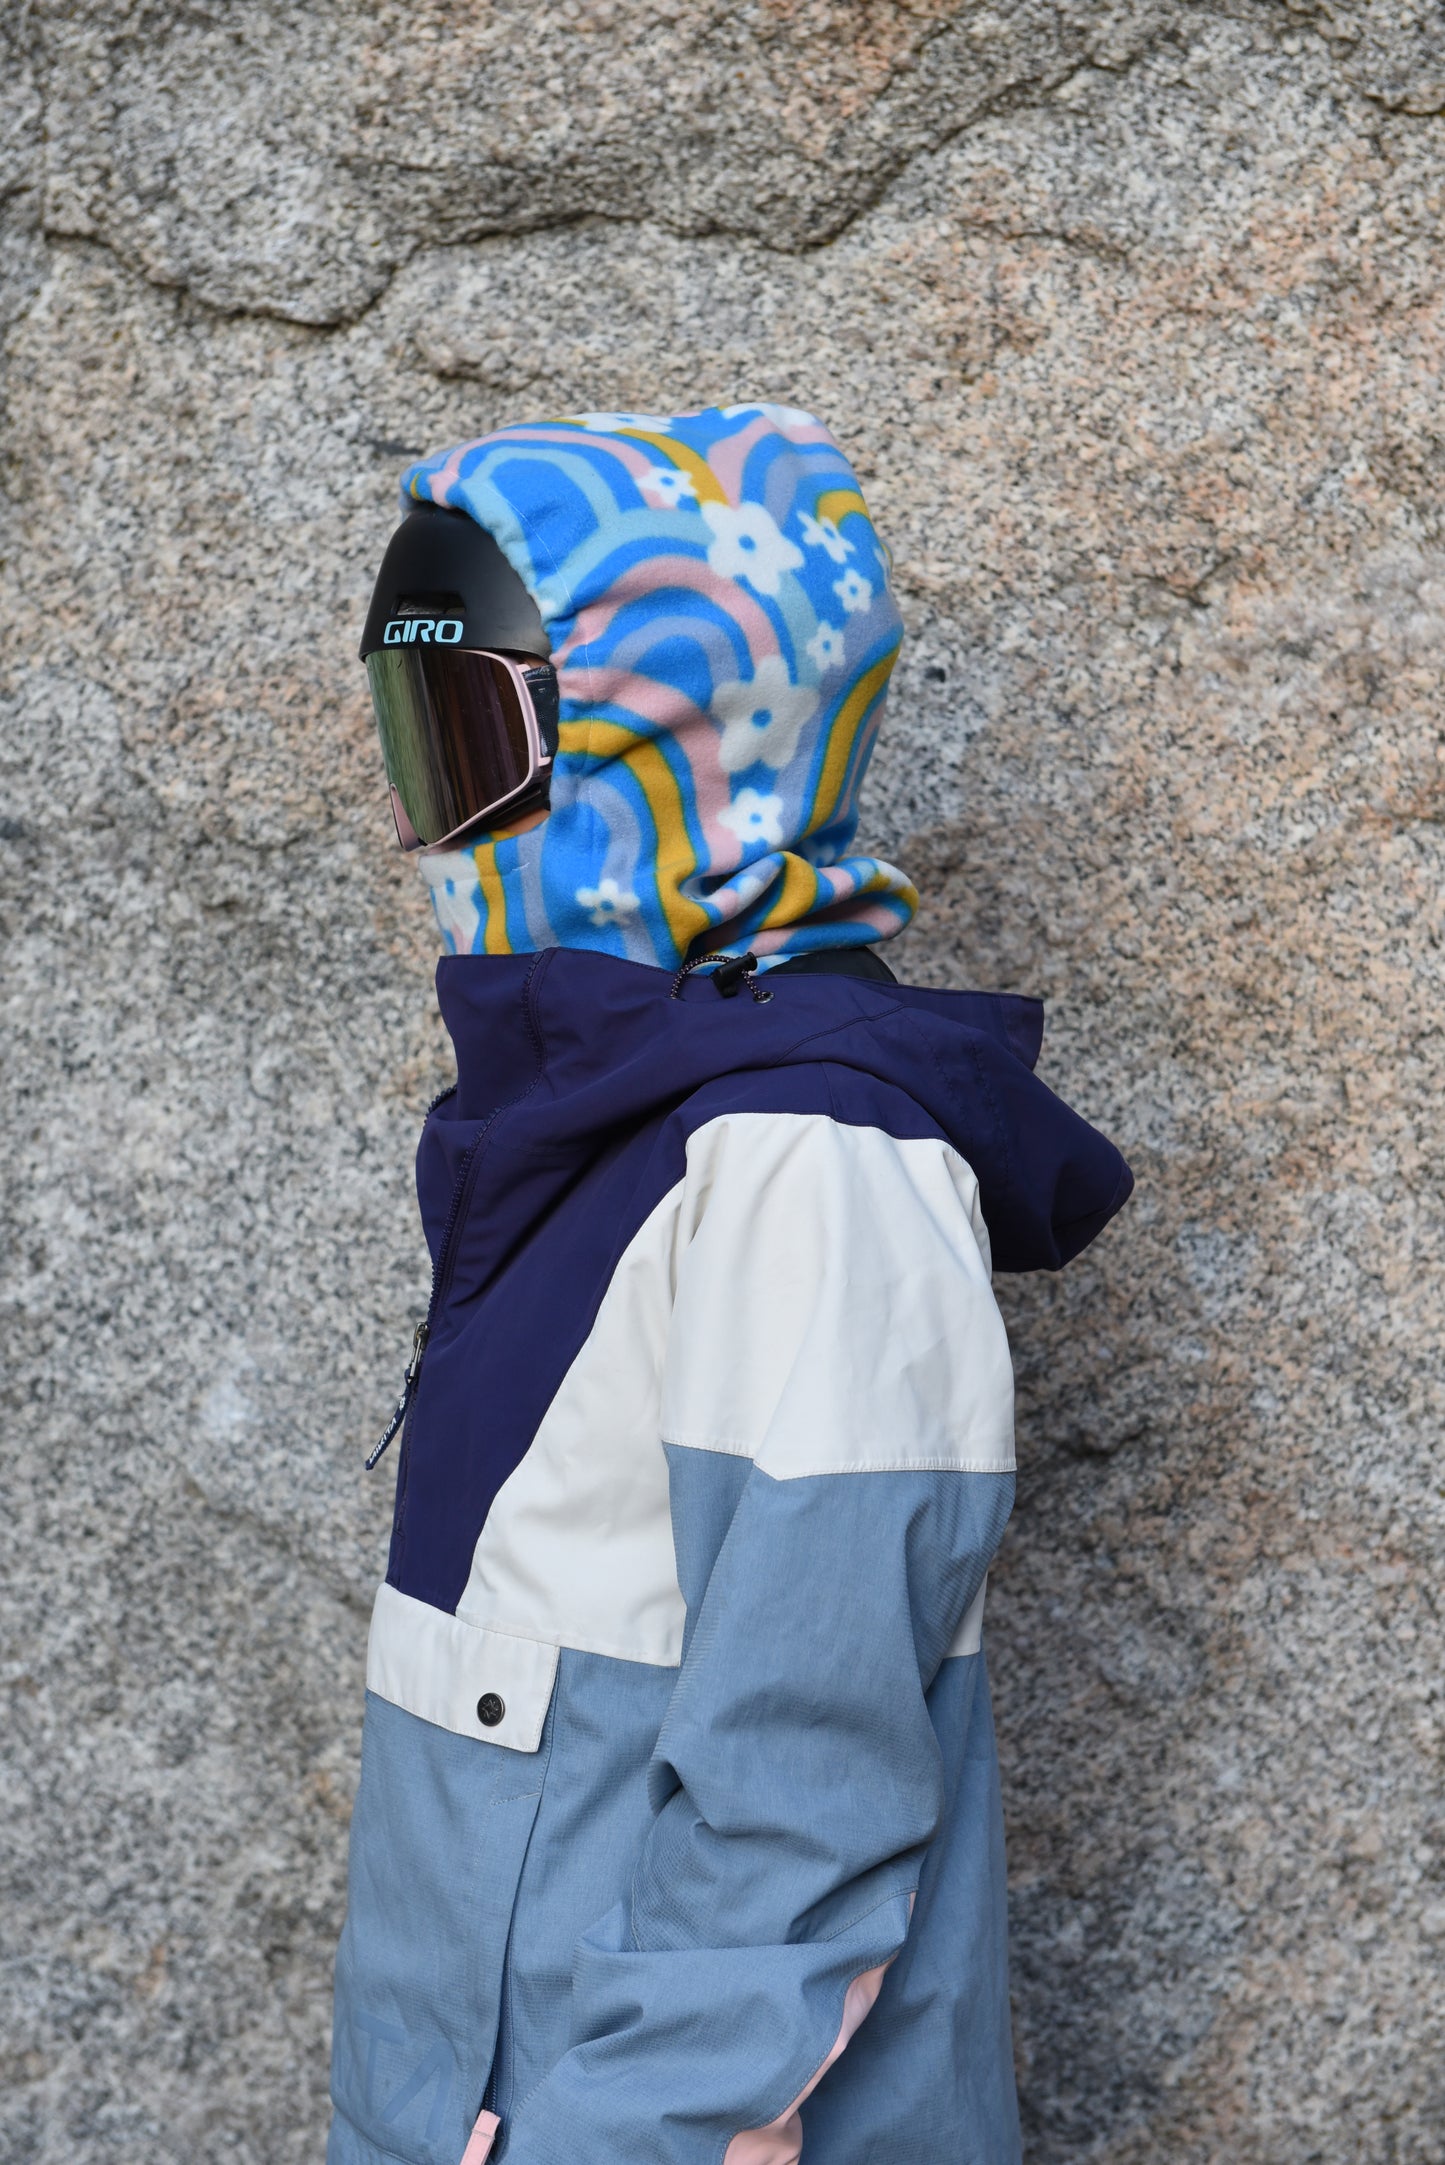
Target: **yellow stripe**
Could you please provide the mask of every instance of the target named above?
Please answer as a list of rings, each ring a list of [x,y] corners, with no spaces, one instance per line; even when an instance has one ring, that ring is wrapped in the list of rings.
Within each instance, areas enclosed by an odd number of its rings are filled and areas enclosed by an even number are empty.
[[[564,754],[588,756],[607,761],[627,758],[630,752],[649,741],[648,732],[596,717],[583,717],[562,723],[560,731],[561,749]]]
[[[804,917],[819,899],[820,883],[816,871],[806,860],[791,852],[784,855],[784,876],[780,895],[768,912],[760,929],[769,929],[797,922]]]
[[[622,761],[641,788],[657,833],[656,856],[659,902],[681,952],[710,921],[706,910],[677,892],[681,882],[697,869],[697,860],[689,836],[681,788],[666,758],[652,739],[623,725],[596,718],[585,718],[562,725],[561,746],[564,753],[590,755],[601,761]]]
[[[807,831],[811,832],[834,813],[858,731],[872,704],[886,685],[897,657],[898,649],[896,644],[853,688],[840,710],[831,732],[827,753],[809,817]]]
[[[699,503],[709,501],[727,503],[726,492],[706,461],[685,444],[662,435],[635,429],[621,429],[618,433],[646,443],[660,451],[692,478]]]
[[[837,524],[849,513],[860,513],[865,519],[870,517],[865,502],[859,490],[839,488],[824,493],[818,500],[816,515],[820,518],[829,517]]]
[[[580,757],[588,753],[590,742],[590,733],[594,726],[606,726],[594,724],[589,718],[578,721],[563,721],[560,726],[560,751],[563,756]]]
[[[504,889],[496,866],[494,845],[482,844],[475,849],[474,855],[485,912],[484,931],[484,952],[491,954],[505,954],[511,952],[507,931]]]

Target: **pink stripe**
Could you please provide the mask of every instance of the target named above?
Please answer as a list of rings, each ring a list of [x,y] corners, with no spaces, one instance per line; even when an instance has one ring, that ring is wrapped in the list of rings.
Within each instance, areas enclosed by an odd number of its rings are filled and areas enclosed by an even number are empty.
[[[743,2131],[732,2138],[724,2154],[723,2165],[797,2165],[803,2147],[800,2108],[831,2066],[840,2056],[876,2001],[889,1961],[857,1976],[847,1988],[841,2024],[834,2044],[813,2076],[785,2111],[765,2127]]]
[[[559,669],[568,665],[576,651],[604,634],[615,613],[632,600],[641,598],[656,606],[658,596],[669,587],[690,589],[717,603],[743,633],[753,662],[780,651],[772,624],[761,606],[750,598],[740,583],[712,571],[705,561],[686,556],[657,556],[632,566],[618,577],[604,596],[581,611],[568,638],[553,658]]]
[[[494,431],[476,442],[487,445],[511,443],[563,444],[575,447],[587,443],[610,443],[611,439],[581,427],[545,422],[532,424],[513,424]]]
[[[447,490],[459,480],[461,462],[468,454],[510,444],[525,447],[559,446],[574,452],[589,444],[603,449],[619,459],[636,481],[658,461],[644,448],[618,438],[587,431],[521,426],[497,431],[484,438],[471,440],[454,448],[442,466],[433,473],[426,484],[432,502],[445,503]]]
[[[708,718],[683,692],[667,682],[618,667],[599,667],[589,671],[589,695],[595,702],[619,705],[674,735],[706,726]]]
[[[500,2123],[498,2116],[484,2109],[477,2118],[459,2165],[484,2165],[491,2152]]]
[[[479,447],[481,440],[474,440],[455,447],[441,467],[437,469],[428,477],[426,485],[431,501],[439,505],[445,505],[449,488],[458,480],[461,462],[469,452]]]
[[[743,838],[721,824],[720,816],[731,803],[731,778],[722,769],[717,755],[720,738],[710,733],[706,740],[700,740],[685,747],[692,773],[695,805],[708,846],[708,869],[713,871],[728,870],[741,865],[745,846]]]
[[[559,446],[574,452],[587,447],[598,448],[617,458],[635,478],[658,463],[658,456],[649,446],[641,445],[620,436],[578,428],[561,428],[539,424],[530,426],[518,425],[494,432],[490,437],[480,440],[486,444],[512,444],[532,446]]]
[[[722,768],[719,754],[721,739],[710,718],[673,684],[622,668],[610,667],[586,672],[587,701],[620,705],[668,736],[683,751],[691,773],[695,808],[707,842],[707,857],[700,870],[725,870],[742,862],[743,840],[720,822],[732,799],[732,779]],[[558,673],[566,697],[581,700],[577,683],[583,672],[566,668]],[[851,892],[852,881],[845,881],[844,892]],[[711,899],[722,902],[720,893]],[[626,752],[614,756],[626,759]]]
[[[842,914],[845,906],[868,894],[897,894],[906,877],[895,868],[881,861],[862,878],[849,864],[817,867],[820,884],[828,890],[832,898],[814,913],[818,918],[825,921],[829,914]],[[861,914],[849,906],[845,912],[851,922]],[[886,922],[895,922],[891,915],[886,915]]]
[[[851,925],[873,927],[873,938],[882,939],[892,936],[903,928],[900,917],[901,903],[893,908],[873,903],[861,904],[856,892],[822,910],[815,908],[800,922],[806,926],[846,922]],[[790,924],[748,934],[749,945],[760,955],[781,950],[793,944],[798,928],[798,924]]]
[[[780,433],[769,419],[761,415],[736,434],[723,439],[712,446],[707,461],[727,492],[730,502],[736,506],[741,500],[744,467],[749,453],[763,438]]]

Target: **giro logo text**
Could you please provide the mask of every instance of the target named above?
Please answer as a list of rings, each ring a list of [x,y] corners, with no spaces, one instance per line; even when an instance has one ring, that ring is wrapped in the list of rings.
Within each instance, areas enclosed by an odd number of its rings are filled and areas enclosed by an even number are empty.
[[[463,622],[459,619],[409,617],[390,619],[385,626],[382,641],[387,645],[419,643],[454,645],[459,644],[463,635]]]

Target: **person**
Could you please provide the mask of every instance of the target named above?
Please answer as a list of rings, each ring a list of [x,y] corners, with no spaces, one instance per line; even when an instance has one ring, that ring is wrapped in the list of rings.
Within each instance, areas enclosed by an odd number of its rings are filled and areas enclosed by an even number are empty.
[[[362,639],[400,841],[417,852],[446,945],[436,982],[458,1074],[425,1119],[417,1183],[434,1276],[399,1405],[372,1458],[399,1440],[391,1554],[372,1620],[347,1915],[337,1958],[330,2165],[792,2165],[1003,2165],[1020,2155],[1009,2029],[1002,1811],[982,1639],[985,1578],[1013,1501],[1012,1378],[991,1272],[1060,1267],[1099,1233],[1131,1188],[1121,1155],[1034,1077],[1042,1013],[1023,998],[905,987],[875,952],[916,910],[904,873],[854,848],[859,794],[901,636],[887,559],[846,456],[812,415],[767,403],[670,416],[596,414],[502,429],[413,466]]]

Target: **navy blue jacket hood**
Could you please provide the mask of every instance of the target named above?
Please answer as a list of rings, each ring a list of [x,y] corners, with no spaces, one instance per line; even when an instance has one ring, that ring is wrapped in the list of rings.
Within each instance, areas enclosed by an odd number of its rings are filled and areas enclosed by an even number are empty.
[[[760,1072],[773,1071],[773,1102],[786,1102],[787,1070],[827,1063],[843,1119],[851,1075],[889,1086],[917,1108],[917,1133],[943,1133],[977,1176],[997,1271],[1059,1269],[1089,1244],[1129,1198],[1134,1178],[1117,1148],[1051,1091],[1033,1072],[1043,1036],[1042,1003],[1018,995],[933,990],[858,978],[770,973],[762,985],[772,999],[722,998],[709,975],[694,974],[673,997],[673,978],[663,970],[599,954],[550,949],[538,955],[443,957],[437,969],[438,996],[458,1064],[455,1116],[468,1123],[507,1107],[505,1157],[544,1210],[544,1189],[705,1087],[712,1111],[726,1105],[728,1077],[737,1077],[740,1100],[754,1101]],[[436,1252],[451,1174],[427,1140],[417,1165],[423,1215]]]

